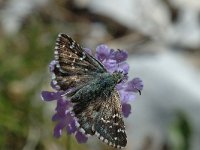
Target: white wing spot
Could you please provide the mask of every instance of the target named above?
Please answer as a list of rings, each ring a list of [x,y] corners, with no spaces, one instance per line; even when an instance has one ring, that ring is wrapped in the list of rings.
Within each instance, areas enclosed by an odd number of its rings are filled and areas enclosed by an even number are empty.
[[[60,86],[56,85],[55,87],[58,91],[60,88]]]
[[[117,126],[118,125],[120,124],[117,123],[112,123]]]
[[[75,41],[73,41],[71,45],[69,46],[72,50],[73,49],[75,45]]]
[[[75,125],[77,127],[77,129],[80,125],[76,120]]]
[[[59,38],[63,36],[61,35],[60,33],[58,36]]]
[[[122,147],[118,145],[117,146],[118,149]]]
[[[106,139],[103,141],[106,143],[108,143],[108,140]]]
[[[57,60],[60,58],[58,57],[60,56],[56,55],[53,57]]]
[[[98,137],[101,135],[97,132],[95,132],[95,135]]]
[[[59,67],[59,71],[63,73],[67,73],[67,72],[60,68]]]
[[[57,66],[55,67],[60,68],[60,65],[58,64],[55,65]]]
[[[56,79],[56,76],[53,72],[52,75],[52,80]]]
[[[121,132],[121,129],[118,129],[117,132]]]
[[[58,51],[57,50],[53,52],[55,53],[53,54],[58,55]]]
[[[85,134],[85,130],[82,128],[80,128],[79,131],[84,134]]]
[[[70,45],[70,48],[73,49],[75,47],[72,45]]]
[[[55,80],[52,81],[55,86],[58,82]]]
[[[103,117],[100,119],[103,121],[105,121]]]
[[[114,113],[113,118],[118,117],[120,117],[119,114],[115,114]]]
[[[100,140],[102,140],[103,142],[104,137],[102,136],[101,135]]]
[[[85,53],[83,51],[82,55],[83,54],[82,58],[85,59],[86,57]]]

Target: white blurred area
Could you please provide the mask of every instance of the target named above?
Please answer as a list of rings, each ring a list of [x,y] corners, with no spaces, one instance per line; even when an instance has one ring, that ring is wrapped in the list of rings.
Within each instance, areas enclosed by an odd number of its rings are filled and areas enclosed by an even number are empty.
[[[133,146],[135,150],[136,149],[141,149],[141,146],[148,137],[151,137],[152,142],[148,149],[155,150],[162,149],[162,143],[167,140],[171,144],[170,137],[171,135],[170,130],[172,125],[175,121],[177,116],[177,112],[184,112],[193,129],[192,133],[190,146],[192,150],[198,150],[200,146],[200,119],[198,114],[200,114],[200,75],[199,71],[194,66],[187,62],[186,58],[179,54],[166,50],[165,52],[159,53],[151,57],[139,56],[133,56],[128,62],[133,65],[131,72],[132,75],[136,75],[142,78],[144,82],[144,89],[142,95],[137,97],[137,101],[132,104],[133,111],[131,117],[127,119],[128,129],[128,135],[131,140],[128,145],[129,145],[128,149],[132,149]]]
[[[193,49],[200,52],[200,0],[167,0],[170,5],[177,9],[178,13],[177,19],[174,23],[171,19],[170,9],[164,1],[156,0],[76,0],[76,5],[85,8],[89,8],[92,12],[110,17],[131,30],[136,30],[140,32],[145,36],[150,37],[151,41],[147,45],[140,47],[141,53],[138,49],[135,55],[129,55],[129,63],[131,67],[130,77],[138,76],[144,81],[144,89],[141,96],[138,96],[136,101],[132,105],[132,115],[126,120],[128,137],[128,145],[126,150],[143,150],[141,146],[147,137],[154,139],[149,148],[151,150],[160,150],[162,142],[170,137],[169,129],[170,123],[174,121],[177,111],[183,111],[188,118],[193,129],[192,134],[192,139],[190,145],[192,150],[200,150],[200,71],[198,66],[195,62],[200,62],[200,58],[189,56],[183,52]],[[10,0],[8,4],[4,9],[0,10],[0,22],[6,33],[11,34],[18,31],[21,21],[26,15],[31,13],[33,9],[49,2],[46,0],[41,1],[39,0]],[[120,44],[124,46],[123,41],[117,42],[114,41],[109,43],[117,48]],[[90,149],[94,149],[93,138],[89,142]],[[130,44],[134,45],[129,38]],[[132,49],[129,47],[123,47],[125,48]],[[100,27],[102,31],[106,31]],[[100,29],[98,27],[94,29]]]

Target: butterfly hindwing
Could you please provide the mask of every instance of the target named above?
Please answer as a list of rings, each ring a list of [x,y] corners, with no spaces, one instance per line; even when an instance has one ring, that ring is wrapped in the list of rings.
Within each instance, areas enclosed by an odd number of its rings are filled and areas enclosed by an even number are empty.
[[[89,103],[84,103],[84,101],[75,104],[73,109],[76,117],[77,117],[79,125],[81,125],[78,127],[86,133],[84,134],[88,134],[91,135],[96,134],[98,138],[109,145],[110,145],[116,148],[120,148],[125,147],[127,142],[124,123],[121,114],[121,104],[118,92],[115,90],[110,93],[110,95],[104,95],[94,100]]]
[[[105,101],[104,100],[102,105],[101,103],[101,109],[97,116],[95,120],[94,127],[95,133],[98,137],[101,140],[109,145],[110,145],[116,148],[122,148],[126,146],[127,142],[127,137],[125,131],[125,127],[123,119],[121,113],[121,104],[119,95],[117,91],[115,90],[114,90],[109,97],[107,97]]]

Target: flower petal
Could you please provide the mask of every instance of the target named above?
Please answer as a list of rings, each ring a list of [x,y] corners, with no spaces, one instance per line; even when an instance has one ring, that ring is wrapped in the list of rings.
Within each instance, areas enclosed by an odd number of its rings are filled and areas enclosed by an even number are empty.
[[[54,60],[50,62],[49,66],[50,72],[54,72],[52,71],[54,70],[57,63],[58,62]]]
[[[128,52],[124,50],[117,50],[119,51],[115,51],[114,58],[118,63],[121,62],[125,61],[128,57]]]
[[[85,52],[86,51],[88,54],[92,55],[92,53],[91,49],[87,48],[83,48]]]
[[[54,137],[59,138],[61,136],[63,128],[66,126],[66,122],[64,121],[65,120],[61,121],[55,126],[54,131]]]
[[[125,118],[127,118],[131,113],[131,105],[126,103],[122,104],[122,111]]]
[[[141,91],[143,88],[143,83],[141,79],[139,78],[134,78],[134,79],[128,82],[127,84],[126,91],[130,91],[135,92]]]
[[[104,66],[107,70],[107,71],[111,73],[115,71],[117,69],[117,65],[116,60],[108,59],[109,60],[105,60],[102,62]]]
[[[42,90],[41,95],[42,100],[46,101],[50,101],[55,100],[60,98],[60,93],[56,92],[43,91]]]
[[[96,56],[95,56],[98,60],[102,62],[104,60],[109,58],[110,54],[110,50],[107,45],[102,44],[102,45],[97,46],[96,51]]]
[[[120,83],[116,85],[116,89],[119,91],[124,89],[124,84],[125,86],[124,82],[120,82]]]
[[[85,134],[81,133],[83,132],[77,131],[75,136],[78,142],[81,143],[86,143],[88,139],[89,138],[85,136]]]
[[[121,101],[123,103],[127,103],[129,101],[134,101],[136,96],[135,96],[133,92],[128,92],[124,90],[120,90],[119,92]]]
[[[67,130],[68,134],[76,133],[74,132],[77,131],[76,123],[75,122],[77,121],[74,120],[73,119],[67,127]]]
[[[61,115],[57,113],[52,116],[52,121],[57,121],[63,118],[62,116],[61,118]]]
[[[124,62],[120,63],[118,65],[117,71],[120,71],[124,73],[122,74],[128,74],[129,68],[129,67],[128,63]]]

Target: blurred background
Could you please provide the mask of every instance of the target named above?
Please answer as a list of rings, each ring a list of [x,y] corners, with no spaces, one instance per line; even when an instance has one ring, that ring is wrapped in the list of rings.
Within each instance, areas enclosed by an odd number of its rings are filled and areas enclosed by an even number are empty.
[[[108,150],[113,149],[101,143],[96,137],[91,137],[86,144],[78,144],[73,136],[69,139],[65,131],[60,139],[53,138],[53,130],[55,123],[50,120],[54,113],[56,104],[55,102],[47,103],[41,100],[40,93],[43,90],[52,90],[49,85],[50,79],[50,75],[48,71],[48,64],[53,58],[54,44],[58,33],[63,32],[68,34],[85,47],[95,50],[96,45],[104,43],[113,48],[126,49],[129,53],[129,57],[128,61],[131,69],[129,74],[130,78],[139,77],[144,81],[144,89],[141,96],[138,96],[132,104],[132,113],[129,118],[125,119],[128,136],[128,142],[126,150],[200,150],[200,28],[200,0],[154,0],[0,0],[0,149],[5,150]],[[70,143],[72,149],[67,149]]]

